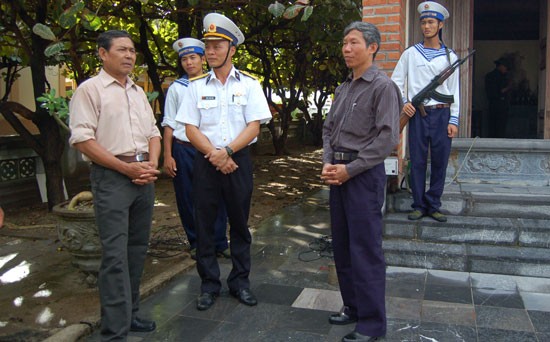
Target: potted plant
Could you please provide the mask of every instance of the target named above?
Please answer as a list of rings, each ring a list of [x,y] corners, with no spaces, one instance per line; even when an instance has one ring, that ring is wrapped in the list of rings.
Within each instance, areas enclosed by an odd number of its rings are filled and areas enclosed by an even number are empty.
[[[93,197],[92,193],[88,191],[83,191],[76,195],[71,200],[59,204],[53,207],[53,213],[58,216],[59,220],[57,226],[58,236],[62,244],[72,254],[72,264],[86,274],[86,281],[90,286],[95,286],[97,282],[97,275],[99,270],[101,259],[101,246],[97,229],[92,201]]]

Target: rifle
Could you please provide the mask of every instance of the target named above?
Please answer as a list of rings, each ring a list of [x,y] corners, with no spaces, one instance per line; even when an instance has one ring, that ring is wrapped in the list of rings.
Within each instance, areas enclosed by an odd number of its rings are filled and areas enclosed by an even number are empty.
[[[474,49],[467,55],[463,59],[458,59],[453,63],[447,67],[439,74],[434,77],[427,86],[424,87],[419,93],[415,95],[411,101],[411,104],[416,108],[418,108],[422,116],[426,116],[427,115],[424,108],[424,104],[426,100],[433,99],[439,102],[448,103],[454,103],[454,96],[438,93],[435,89],[451,76],[456,69],[475,53]],[[402,112],[400,116],[400,133],[408,122],[410,118],[408,115]]]

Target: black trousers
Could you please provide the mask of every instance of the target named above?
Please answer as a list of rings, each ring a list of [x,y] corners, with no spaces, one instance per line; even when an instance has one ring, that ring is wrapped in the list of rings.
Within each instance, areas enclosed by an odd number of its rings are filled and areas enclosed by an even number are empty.
[[[132,183],[128,177],[110,169],[92,163],[90,176],[94,202],[95,217],[102,248],[102,259],[98,279],[98,284],[101,306],[101,340],[106,341],[125,340],[129,331],[131,320],[139,308],[139,288],[144,266],[152,221],[154,198],[154,184],[140,186]]]
[[[206,292],[218,294],[221,290],[220,271],[216,255],[215,244],[215,225],[220,199],[225,203],[230,226],[230,243],[232,263],[233,267],[227,279],[228,288],[232,291],[249,288],[249,276],[251,264],[250,255],[251,235],[248,228],[248,221],[253,184],[252,164],[248,147],[234,154],[233,159],[239,167],[232,173],[226,175],[219,171],[199,152],[196,156],[194,166],[193,190],[194,214],[197,237],[197,269],[202,281],[201,292]]]

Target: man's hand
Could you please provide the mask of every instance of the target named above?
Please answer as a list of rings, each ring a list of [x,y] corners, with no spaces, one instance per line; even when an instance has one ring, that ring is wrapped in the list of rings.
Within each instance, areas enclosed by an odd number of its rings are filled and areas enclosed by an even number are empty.
[[[160,172],[154,162],[134,162],[132,163],[128,163],[125,173],[132,181],[134,184],[141,185],[152,183],[157,180],[157,177]]]
[[[214,149],[205,155],[205,158],[209,160],[213,166],[214,166],[218,169],[220,169],[225,165],[229,158],[229,157],[226,150],[224,149]]]
[[[447,126],[448,132],[448,137],[451,138],[456,137],[458,133],[458,128],[457,126],[452,124],[448,124],[448,128]]]
[[[321,174],[321,178],[326,184],[331,185],[341,185],[346,182],[350,178],[346,168],[344,164],[330,164],[326,163],[328,164],[324,164]]]
[[[164,172],[167,174],[171,177],[174,178],[176,175],[177,168],[175,159],[171,156],[165,156],[164,161],[164,166],[163,164]]]
[[[238,167],[238,166],[232,158],[228,158],[227,161],[221,168],[217,168],[217,170],[221,171],[224,174],[228,174],[234,172]]]
[[[414,106],[409,102],[405,104],[404,105],[402,111],[402,112],[406,114],[407,116],[412,117],[415,115],[416,110]]]

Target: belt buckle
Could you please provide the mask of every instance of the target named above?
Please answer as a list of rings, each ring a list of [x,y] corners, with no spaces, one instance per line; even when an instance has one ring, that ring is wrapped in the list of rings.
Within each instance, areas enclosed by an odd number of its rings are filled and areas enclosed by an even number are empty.
[[[145,158],[145,154],[143,153],[138,153],[140,154],[136,154],[135,159],[138,162],[142,162],[146,160]]]
[[[344,160],[345,154],[344,152],[334,152],[334,159],[337,160]]]

